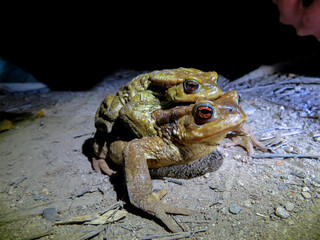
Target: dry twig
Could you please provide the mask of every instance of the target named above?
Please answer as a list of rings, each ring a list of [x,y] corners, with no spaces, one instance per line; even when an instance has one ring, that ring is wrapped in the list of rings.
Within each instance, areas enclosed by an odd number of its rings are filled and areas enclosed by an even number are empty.
[[[161,238],[161,240],[174,240],[183,238],[187,238],[191,236],[196,233],[200,232],[204,232],[208,230],[206,229],[200,229],[200,230],[185,232],[175,233],[171,234],[153,235],[147,236],[140,239],[143,240],[149,240],[154,239]]]
[[[320,155],[312,155],[296,154],[263,154],[259,155],[253,155],[249,157],[256,158],[320,158]]]
[[[170,178],[166,177],[163,177],[162,179],[167,181],[170,182],[180,185],[183,185],[183,182],[177,179]]]

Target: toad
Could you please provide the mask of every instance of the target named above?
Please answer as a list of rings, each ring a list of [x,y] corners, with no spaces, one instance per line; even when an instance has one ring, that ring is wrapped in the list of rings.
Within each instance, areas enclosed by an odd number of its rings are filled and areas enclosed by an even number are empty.
[[[95,124],[97,131],[93,148],[96,156],[93,159],[93,167],[98,172],[102,171],[111,176],[112,172],[105,162],[106,154],[103,150],[107,144],[103,135],[107,135],[111,133],[114,127],[122,128],[124,127],[136,137],[154,136],[158,134],[154,126],[154,121],[151,117],[151,113],[160,109],[172,108],[172,104],[193,103],[200,99],[214,100],[223,94],[222,90],[218,87],[216,83],[218,76],[216,72],[205,72],[192,68],[179,68],[177,69],[155,71],[137,76],[119,90],[115,96],[111,95],[107,95],[97,111],[95,117]]]
[[[214,100],[223,94],[222,90],[218,87],[216,83],[218,76],[216,72],[205,72],[192,68],[179,68],[168,70],[154,71],[150,73],[142,74],[134,78],[123,87],[121,87],[115,96],[111,95],[107,95],[97,111],[95,118],[95,125],[97,129],[104,131],[111,132],[112,126],[116,120],[120,115],[129,119],[133,117],[129,114],[134,110],[134,106],[143,104],[150,114],[155,110],[162,108],[170,103],[175,103],[188,102],[193,103],[200,99]],[[144,135],[138,131],[137,131],[136,135]],[[141,113],[141,109],[138,109],[137,113]]]
[[[242,131],[242,127],[247,120],[247,116],[238,104],[238,94],[234,91],[230,91],[214,101],[204,100],[198,100],[195,104],[191,104],[187,106],[178,106],[171,109],[153,112],[152,115],[157,133],[157,135],[138,138],[128,141],[124,141],[120,140],[112,142],[109,148],[109,155],[113,162],[124,166],[126,182],[130,201],[133,205],[160,219],[168,228],[171,232],[178,232],[179,228],[167,213],[187,215],[191,214],[190,210],[167,205],[161,202],[161,197],[166,193],[165,189],[157,193],[152,191],[152,183],[148,168],[158,168],[166,166],[185,164],[193,162],[214,151],[224,137],[231,131]]]

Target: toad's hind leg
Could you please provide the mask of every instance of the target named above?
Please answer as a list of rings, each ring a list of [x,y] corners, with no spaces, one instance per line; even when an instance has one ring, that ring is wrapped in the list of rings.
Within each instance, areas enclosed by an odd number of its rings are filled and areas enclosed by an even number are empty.
[[[123,152],[127,187],[130,201],[133,205],[159,218],[172,232],[178,232],[179,228],[172,218],[165,213],[170,213],[186,215],[192,214],[190,210],[170,206],[163,203],[160,200],[164,193],[163,191],[159,193],[152,193],[152,183],[148,168],[148,162],[151,160],[146,158],[149,156],[157,150],[163,152],[171,149],[165,149],[165,143],[158,137],[149,137],[147,138],[137,139],[127,143]],[[157,155],[159,152],[156,151]]]

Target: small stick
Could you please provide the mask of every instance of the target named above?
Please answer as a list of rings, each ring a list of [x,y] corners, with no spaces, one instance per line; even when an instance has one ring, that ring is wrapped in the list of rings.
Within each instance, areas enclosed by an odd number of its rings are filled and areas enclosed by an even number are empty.
[[[295,131],[293,132],[285,133],[278,136],[273,136],[261,138],[258,140],[262,141],[269,140],[274,138],[278,138],[282,137],[295,135],[299,134],[303,134],[305,132],[303,131]]]
[[[123,208],[123,202],[121,201],[119,201],[114,204],[110,206],[106,209],[100,212],[99,211],[99,215],[102,215],[110,210],[118,208],[116,209],[119,210],[119,208]]]
[[[221,188],[220,188],[209,185],[209,187],[210,189],[215,191],[216,192],[223,192],[226,190]]]
[[[299,127],[272,127],[274,128],[270,128],[259,131],[254,133],[255,135],[258,134],[271,131],[278,130],[287,130],[302,129]]]
[[[167,181],[170,182],[181,185],[183,185],[183,182],[179,180],[166,177],[163,177],[162,179]]]
[[[76,197],[82,197],[83,196],[87,193],[91,193],[99,191],[98,189],[86,189],[88,190],[84,190],[83,192],[77,194],[70,197],[70,199],[74,200]]]
[[[80,240],[84,240],[93,238],[93,237],[98,235],[99,234],[106,229],[104,228],[106,227],[101,226],[103,227],[99,227],[99,228],[89,232],[85,233],[80,239]]]
[[[184,221],[179,221],[182,223],[188,223],[203,224],[208,224],[212,223],[212,221],[206,220],[200,221],[196,221],[186,220]]]
[[[171,216],[173,219],[182,230],[183,231],[185,231],[184,227],[180,224],[180,220],[179,220],[175,217],[172,215]]]
[[[253,155],[249,157],[254,158],[259,158],[257,159],[262,158],[320,158],[320,155],[311,155],[295,154],[262,154],[260,155]]]
[[[27,109],[32,107],[32,105],[30,104],[25,104],[27,105],[23,105],[18,107],[14,107],[10,109],[4,111],[7,112],[16,112],[23,111]]]
[[[269,218],[269,216],[258,213],[256,213],[256,215],[264,218]]]
[[[24,177],[16,181],[11,183],[9,186],[11,186],[15,188],[16,187],[25,180],[28,178],[26,177]]]
[[[161,238],[167,240],[174,240],[183,238],[187,238],[194,234],[200,232],[204,232],[208,230],[206,229],[201,229],[199,230],[187,232],[183,232],[170,234],[156,235],[152,235],[141,238],[141,240],[149,240],[157,238]]]
[[[46,236],[51,235],[55,233],[55,229],[50,229],[48,230],[43,232],[37,233],[36,233],[25,238],[22,238],[22,240],[31,240],[41,238]]]
[[[86,133],[78,135],[77,135],[73,137],[74,139],[83,137],[84,136],[92,135],[94,133]]]
[[[107,227],[106,225],[105,230],[104,239],[108,239],[109,231],[110,233],[111,224],[107,224]]]

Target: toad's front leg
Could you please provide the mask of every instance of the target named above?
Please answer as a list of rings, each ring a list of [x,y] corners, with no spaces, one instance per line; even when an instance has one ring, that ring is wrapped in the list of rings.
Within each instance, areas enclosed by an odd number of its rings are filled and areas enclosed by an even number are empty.
[[[173,161],[164,156],[173,156],[172,150],[160,137],[147,137],[140,139],[136,139],[126,144],[123,149],[124,164],[125,166],[126,181],[130,202],[135,206],[157,217],[173,232],[178,232],[179,230],[177,225],[166,213],[187,215],[192,214],[190,210],[170,206],[163,203],[160,200],[162,194],[152,192],[152,183],[148,167],[161,167],[174,164]],[[122,145],[124,143],[119,141]]]
[[[264,144],[259,141],[254,135],[248,125],[246,123],[242,125],[241,125],[237,131],[235,131],[235,132],[237,136],[232,138],[232,142],[225,144],[225,147],[229,147],[239,145],[245,148],[250,156],[254,154],[254,146],[264,152],[267,152],[268,150],[264,145]]]
[[[114,174],[115,172],[111,169],[109,167],[107,163],[106,164],[106,159],[108,155],[107,142],[103,140],[103,141],[98,138],[95,138],[93,144],[93,151],[94,155],[92,158],[92,165],[94,169],[96,172],[101,174],[101,171],[105,173],[110,176]],[[97,136],[98,136],[97,132],[96,135]]]

